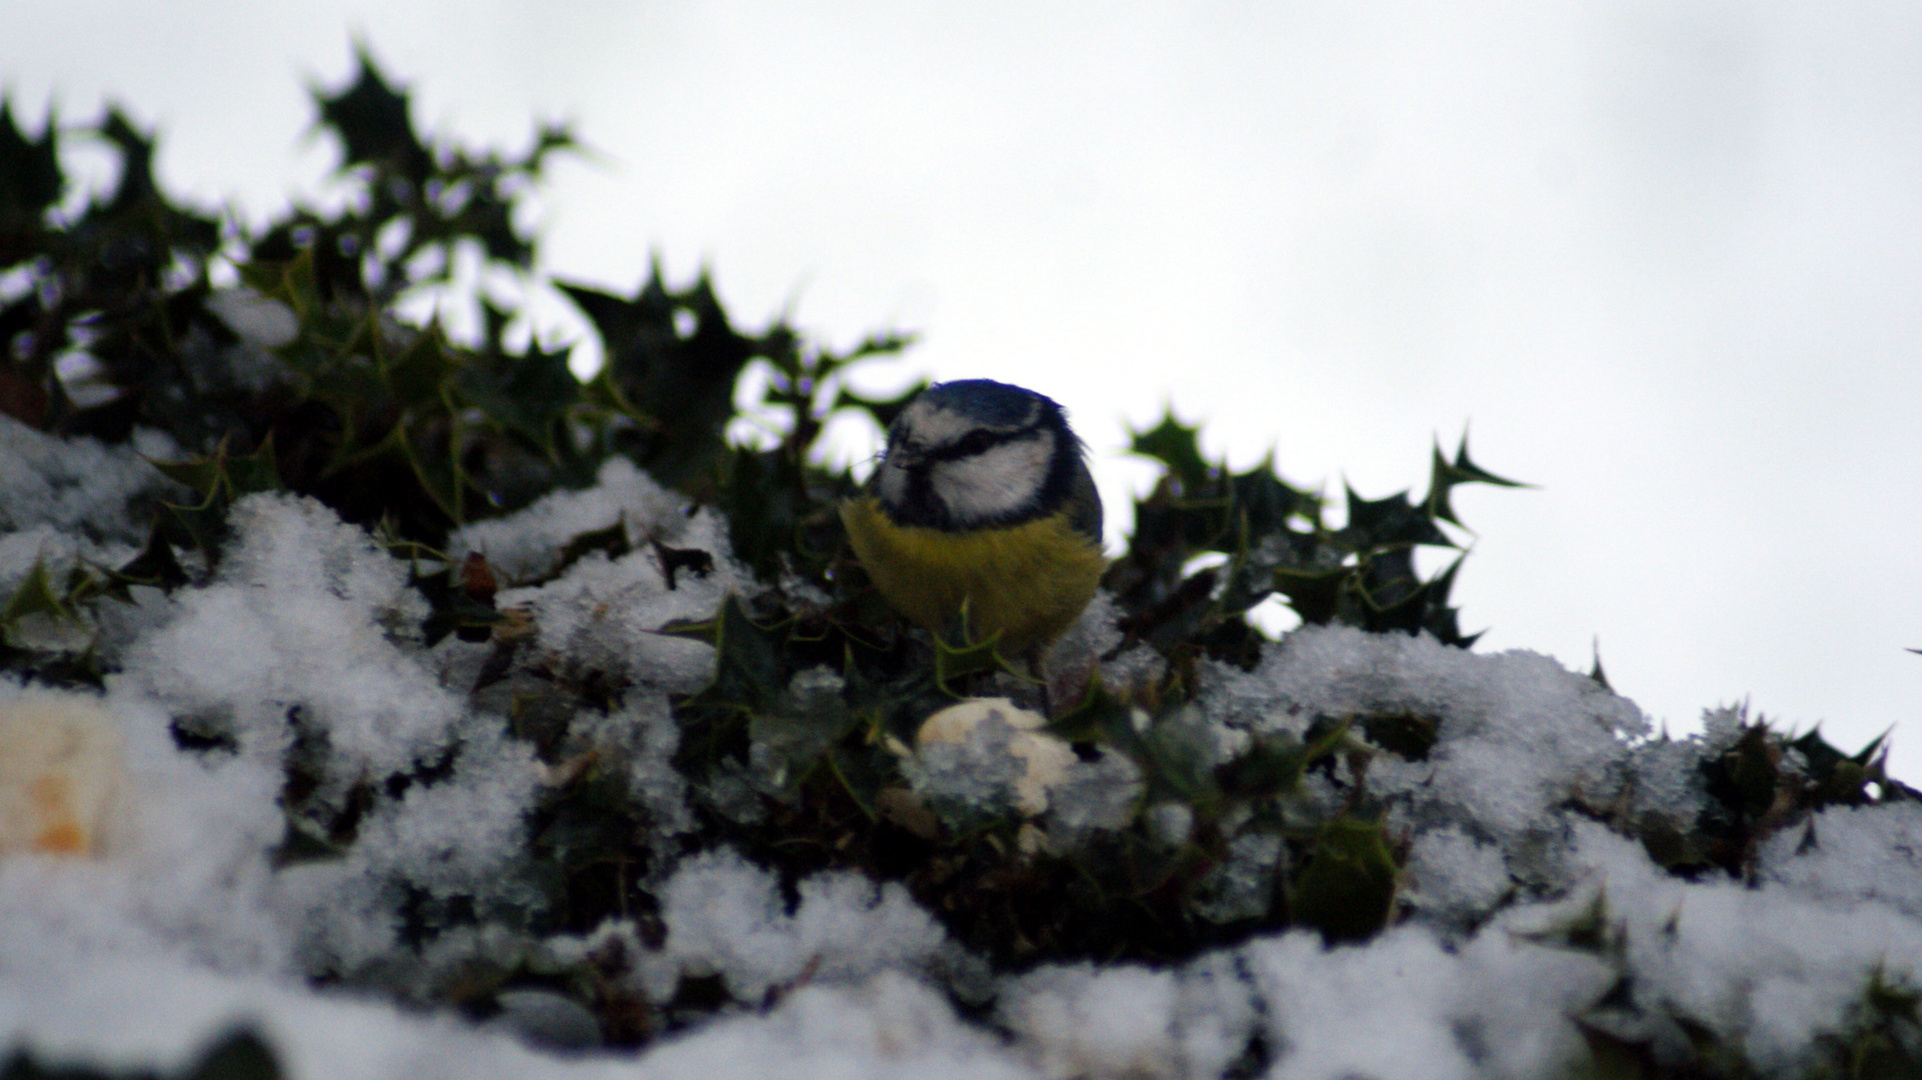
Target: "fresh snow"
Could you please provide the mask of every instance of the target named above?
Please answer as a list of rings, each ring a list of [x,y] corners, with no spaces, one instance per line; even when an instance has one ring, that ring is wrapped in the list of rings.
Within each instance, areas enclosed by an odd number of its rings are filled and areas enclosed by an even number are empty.
[[[959,947],[901,885],[837,871],[803,879],[786,898],[775,875],[728,849],[684,854],[674,840],[692,827],[667,696],[699,688],[714,666],[708,645],[654,632],[674,620],[712,617],[727,594],[758,588],[727,552],[725,524],[616,460],[592,487],[456,533],[451,556],[478,550],[508,577],[498,604],[527,612],[545,654],[633,680],[621,710],[577,722],[569,738],[620,751],[635,799],[649,811],[663,936],[615,921],[584,937],[528,935],[511,916],[537,901],[516,871],[534,801],[553,777],[483,696],[465,695],[489,648],[450,638],[428,649],[405,565],[318,502],[286,495],[252,495],[233,507],[233,541],[206,583],[112,607],[101,641],[113,674],[103,696],[0,684],[0,1039],[48,1063],[173,1070],[235,1024],[257,1026],[296,1078],[525,1077],[1215,1077],[1243,1062],[1252,1041],[1266,1047],[1275,1080],[1551,1077],[1580,1058],[1585,1041],[1574,1019],[1680,1052],[1679,1015],[1744,1053],[1766,1075],[1796,1075],[1816,1038],[1846,1031],[1870,978],[1922,986],[1922,810],[1913,804],[1827,809],[1762,846],[1755,888],[1722,878],[1676,879],[1593,818],[1613,809],[1689,822],[1704,799],[1696,762],[1734,739],[1735,715],[1714,714],[1702,735],[1664,741],[1631,702],[1537,654],[1462,652],[1423,638],[1307,628],[1268,648],[1254,671],[1207,667],[1199,704],[1162,722],[1204,761],[1225,761],[1262,735],[1302,734],[1319,718],[1406,711],[1436,719],[1438,739],[1424,762],[1376,756],[1366,778],[1407,848],[1401,922],[1366,944],[1327,948],[1309,931],[1264,934],[1169,967],[1084,962],[1000,973]],[[125,449],[46,437],[0,417],[0,585],[17,581],[35,560],[124,559],[144,540],[140,507],[169,489],[139,455],[166,456],[153,435]],[[471,957],[517,955],[550,971],[601,948],[625,950],[632,993],[664,1006],[689,979],[716,978],[742,1006],[629,1054],[545,1050],[516,1031],[565,1043],[566,1002],[531,990],[488,1027],[415,1003]],[[288,827],[280,806],[286,755],[300,755],[320,807],[345,807],[367,781],[434,770],[443,775],[376,799],[340,858],[276,865]],[[1058,840],[1113,824],[1138,789],[1130,763],[1113,758],[1069,765],[1037,824]],[[987,731],[935,761],[929,792],[1013,798],[1008,761],[987,761],[972,778],[950,774],[1009,731]],[[1219,872],[1225,912],[1262,894],[1278,852],[1249,834]],[[458,900],[502,918],[410,946],[402,908]],[[75,816],[91,855],[46,850],[48,778],[87,796],[58,810]],[[594,552],[539,585],[569,539],[619,523],[635,546],[618,559]],[[649,542],[712,553],[713,572],[667,581]],[[1155,834],[1179,844],[1192,824],[1184,806],[1149,808]],[[1113,604],[1101,600],[1076,634],[1112,642]],[[1602,948],[1571,947],[1567,928],[1600,917]],[[1111,683],[1153,667],[1150,658],[1122,656]],[[317,976],[388,991],[316,989]],[[1337,799],[1324,777],[1310,775],[1310,797]],[[215,748],[181,750],[174,729]]]

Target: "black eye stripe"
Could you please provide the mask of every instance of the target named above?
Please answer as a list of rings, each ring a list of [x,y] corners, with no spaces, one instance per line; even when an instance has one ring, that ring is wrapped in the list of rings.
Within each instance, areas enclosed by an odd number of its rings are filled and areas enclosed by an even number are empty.
[[[953,443],[930,451],[926,456],[931,460],[942,461],[953,461],[982,454],[996,446],[1028,436],[1035,429],[1030,428],[996,433],[985,429],[974,429]]]

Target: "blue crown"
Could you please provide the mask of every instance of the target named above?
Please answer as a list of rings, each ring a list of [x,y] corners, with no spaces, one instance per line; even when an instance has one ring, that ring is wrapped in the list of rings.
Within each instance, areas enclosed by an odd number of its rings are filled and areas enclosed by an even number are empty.
[[[922,399],[939,407],[956,411],[996,426],[1015,426],[1028,420],[1037,401],[1047,410],[1059,414],[1062,408],[1050,398],[1024,388],[988,379],[967,379],[936,384],[923,393]]]

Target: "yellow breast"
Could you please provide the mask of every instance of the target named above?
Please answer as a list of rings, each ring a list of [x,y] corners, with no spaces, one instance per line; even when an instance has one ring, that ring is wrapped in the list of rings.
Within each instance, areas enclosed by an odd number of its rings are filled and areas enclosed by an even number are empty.
[[[966,599],[972,635],[978,640],[1000,633],[1000,650],[1011,657],[1049,643],[1075,621],[1093,595],[1107,563],[1098,545],[1071,527],[1065,514],[1007,527],[954,532],[931,528],[901,526],[890,520],[871,496],[843,503],[839,511],[854,550],[884,598],[902,615],[940,635],[952,628]]]

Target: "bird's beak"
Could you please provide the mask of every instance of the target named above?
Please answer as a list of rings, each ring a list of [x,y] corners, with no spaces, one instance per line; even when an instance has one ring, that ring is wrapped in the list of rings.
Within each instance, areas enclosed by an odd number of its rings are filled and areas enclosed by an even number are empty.
[[[904,447],[888,450],[885,461],[887,467],[896,468],[909,473],[924,470],[929,463],[924,454]]]

